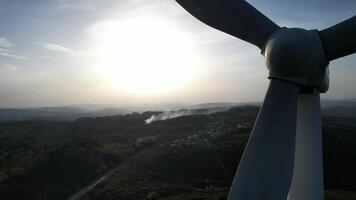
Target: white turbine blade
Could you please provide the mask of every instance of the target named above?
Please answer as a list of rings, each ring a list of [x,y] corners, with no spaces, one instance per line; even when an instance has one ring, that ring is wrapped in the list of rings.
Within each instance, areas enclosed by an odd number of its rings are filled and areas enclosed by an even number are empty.
[[[308,94],[300,94],[298,97],[297,131],[296,138],[294,173],[289,194],[288,200],[324,200],[323,172],[322,139],[321,116],[320,99],[319,92]]]
[[[262,49],[266,41],[271,34],[271,33],[280,28],[280,27],[273,22],[255,8],[245,1],[243,0],[176,0],[178,3],[194,16],[206,24],[219,30],[234,36],[257,46]]]
[[[293,173],[293,169],[295,148],[296,124],[297,104],[297,99],[300,87],[292,83],[272,79],[269,86],[266,96],[248,143],[235,176],[229,195],[228,200],[286,200],[288,193]]]
[[[320,35],[323,45],[326,56],[328,59],[330,61],[352,54],[356,52],[356,15],[340,23],[326,29],[320,31]]]

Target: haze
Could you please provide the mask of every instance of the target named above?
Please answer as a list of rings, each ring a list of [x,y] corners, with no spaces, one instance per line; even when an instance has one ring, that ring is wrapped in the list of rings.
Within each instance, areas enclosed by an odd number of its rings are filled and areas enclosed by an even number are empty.
[[[103,1],[87,0],[2,0],[0,4],[0,107],[24,107],[53,106],[77,104],[134,104],[168,102],[195,103],[206,102],[241,102],[262,100],[267,86],[267,70],[257,48],[240,40],[206,26],[188,14],[174,0],[107,0]],[[324,29],[356,14],[356,5],[354,0],[335,1],[331,0],[299,1],[268,0],[264,1],[249,0],[249,2],[281,26],[292,27],[302,27],[310,29]],[[331,89],[322,97],[334,99],[356,98],[356,56],[352,55],[331,63]]]

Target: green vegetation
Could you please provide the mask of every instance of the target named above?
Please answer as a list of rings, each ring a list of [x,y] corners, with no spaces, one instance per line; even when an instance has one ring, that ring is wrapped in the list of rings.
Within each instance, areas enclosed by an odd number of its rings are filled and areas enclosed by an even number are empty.
[[[72,122],[29,121],[7,122],[0,123],[0,199],[10,200],[15,199],[67,199],[81,189],[95,182],[105,174],[111,171],[111,176],[106,177],[87,193],[80,198],[84,200],[119,199],[135,200],[141,199],[177,200],[182,199],[226,199],[231,182],[244,149],[255,118],[258,111],[258,107],[237,107],[225,112],[208,115],[198,115],[186,116],[164,121],[158,121],[145,126],[144,120],[157,112],[135,113],[131,115],[96,118],[82,118]],[[355,199],[356,191],[356,120],[349,118],[333,117],[329,115],[324,118],[324,157],[326,196],[326,200],[334,200]]]

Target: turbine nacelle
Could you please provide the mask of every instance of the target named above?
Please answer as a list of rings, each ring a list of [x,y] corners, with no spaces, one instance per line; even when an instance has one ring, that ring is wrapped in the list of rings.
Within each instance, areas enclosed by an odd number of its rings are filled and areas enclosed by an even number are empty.
[[[304,88],[315,88],[325,93],[329,87],[329,80],[328,65],[329,63],[325,55],[318,31],[316,30],[308,30],[297,28],[281,28],[272,33],[272,34],[267,41],[261,53],[265,56],[265,62],[270,72],[269,77],[271,79],[278,79],[294,83],[301,86]]]

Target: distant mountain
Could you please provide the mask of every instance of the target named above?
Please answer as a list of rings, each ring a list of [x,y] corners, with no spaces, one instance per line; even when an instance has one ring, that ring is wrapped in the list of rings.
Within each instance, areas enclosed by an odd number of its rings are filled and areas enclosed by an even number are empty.
[[[96,111],[108,109],[118,109],[122,110],[126,112],[141,112],[153,110],[160,110],[158,111],[166,110],[170,110],[186,108],[192,105],[193,104],[180,103],[170,102],[166,102],[164,103],[160,103],[140,104],[78,104],[72,105],[72,106],[80,108],[87,110]]]
[[[186,109],[203,109],[214,108],[218,108],[233,107],[243,105],[240,103],[233,103],[221,102],[218,102],[214,103],[207,103],[197,104],[191,105],[186,107]],[[251,104],[249,103],[248,103],[249,105]]]
[[[322,107],[322,114],[325,116],[329,116],[345,118],[349,118],[356,119],[356,99],[333,100],[328,99],[324,99],[321,101]]]
[[[33,120],[73,120],[80,117],[86,116],[90,113],[89,112],[83,109],[78,108],[74,107],[44,107],[40,108],[12,108],[0,109],[0,121],[10,121]]]
[[[159,103],[151,104],[129,105],[118,105],[96,104],[87,104],[71,106],[51,107],[29,108],[0,108],[0,121],[11,121],[34,120],[39,120],[54,121],[59,120],[70,121],[84,117],[98,117],[120,115],[129,114],[134,112],[157,111],[170,111],[187,110],[225,108],[247,105],[258,106],[262,103],[256,102],[235,103],[223,102],[216,102],[214,103],[191,104],[183,103]],[[323,115],[351,118],[356,118],[356,99],[336,100],[322,99],[321,103],[323,108]]]
[[[349,107],[333,106],[334,107],[329,107],[323,108],[323,112],[322,110],[323,115],[328,116],[338,117],[347,118],[351,118],[356,119],[356,107]]]
[[[110,116],[126,114],[129,114],[133,112],[128,109],[114,108],[103,108],[105,109],[101,109],[94,112],[91,114],[97,117]]]
[[[334,106],[343,107],[356,107],[356,99],[341,99],[337,100],[327,99],[322,99],[321,102],[322,107],[336,107]]]

